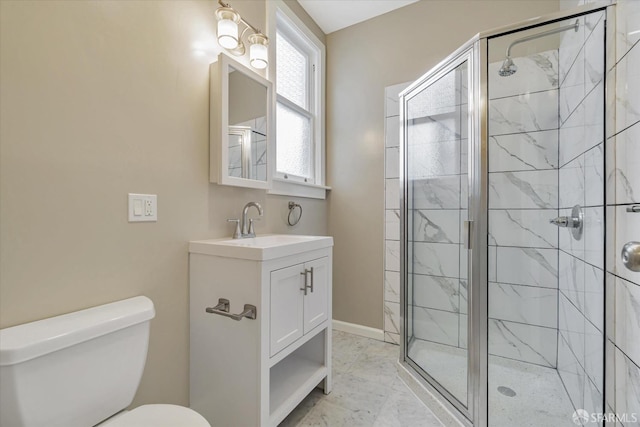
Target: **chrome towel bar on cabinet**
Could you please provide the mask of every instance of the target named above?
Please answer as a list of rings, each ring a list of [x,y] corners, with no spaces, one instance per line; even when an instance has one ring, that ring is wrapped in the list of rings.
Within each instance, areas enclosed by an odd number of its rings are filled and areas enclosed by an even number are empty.
[[[230,305],[230,300],[223,298],[219,298],[218,303],[215,307],[208,307],[204,310],[208,313],[221,315],[232,319],[238,321],[245,317],[251,319],[256,319],[257,314],[257,310],[256,306],[249,304],[244,304],[244,309],[241,313],[237,314],[229,313]]]

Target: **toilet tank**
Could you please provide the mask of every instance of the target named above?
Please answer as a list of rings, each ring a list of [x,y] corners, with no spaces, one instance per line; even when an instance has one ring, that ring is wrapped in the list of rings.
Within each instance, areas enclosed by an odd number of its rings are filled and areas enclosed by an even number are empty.
[[[148,297],[140,296],[59,316],[0,330],[0,427],[39,426],[89,427],[96,424],[129,406],[133,400],[143,372],[147,354],[150,323],[155,314],[153,303]]]

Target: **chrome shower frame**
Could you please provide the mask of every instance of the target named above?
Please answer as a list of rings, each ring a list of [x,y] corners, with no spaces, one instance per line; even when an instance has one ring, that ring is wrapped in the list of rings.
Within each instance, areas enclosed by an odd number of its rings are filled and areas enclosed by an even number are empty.
[[[538,27],[600,11],[605,11],[607,24],[605,34],[605,73],[615,65],[615,1],[592,3],[570,10],[539,17],[480,33],[471,39],[400,93],[400,118],[404,117],[406,109],[406,95],[419,88],[431,84],[466,60],[469,60],[469,94],[468,183],[469,189],[468,210],[471,223],[470,240],[470,254],[468,258],[468,311],[468,333],[467,406],[460,402],[444,387],[407,357],[408,338],[408,310],[407,303],[408,281],[407,260],[409,231],[407,221],[409,193],[407,175],[407,164],[405,143],[406,131],[404,121],[400,123],[400,204],[401,211],[400,238],[401,265],[400,308],[400,364],[427,394],[421,398],[426,401],[434,398],[464,426],[488,427],[488,263],[488,88],[488,39]],[[605,74],[605,123],[606,135],[610,135],[613,128],[615,101],[615,77]],[[605,313],[608,308],[604,300]],[[606,391],[603,398],[606,403]]]

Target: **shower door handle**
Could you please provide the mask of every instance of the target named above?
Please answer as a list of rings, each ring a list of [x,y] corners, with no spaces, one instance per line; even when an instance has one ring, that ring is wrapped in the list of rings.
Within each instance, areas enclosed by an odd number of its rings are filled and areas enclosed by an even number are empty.
[[[463,221],[463,244],[466,249],[471,250],[472,248],[471,239],[473,228],[473,221]]]

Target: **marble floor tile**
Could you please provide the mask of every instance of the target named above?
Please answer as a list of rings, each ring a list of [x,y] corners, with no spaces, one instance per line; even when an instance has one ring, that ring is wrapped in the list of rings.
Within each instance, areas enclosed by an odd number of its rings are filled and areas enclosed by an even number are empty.
[[[396,364],[399,354],[399,346],[338,331],[333,331],[333,362],[334,368],[333,391],[327,396],[319,389],[314,390],[281,422],[280,427],[295,427],[321,426],[336,427],[345,426],[380,427],[409,426],[442,427],[443,425],[438,419],[404,384],[397,375]]]
[[[419,406],[415,404],[416,397],[409,389],[404,386],[406,390],[396,391],[391,394],[382,408],[373,426],[376,427],[424,427],[439,426],[442,424],[429,409],[423,406]]]

